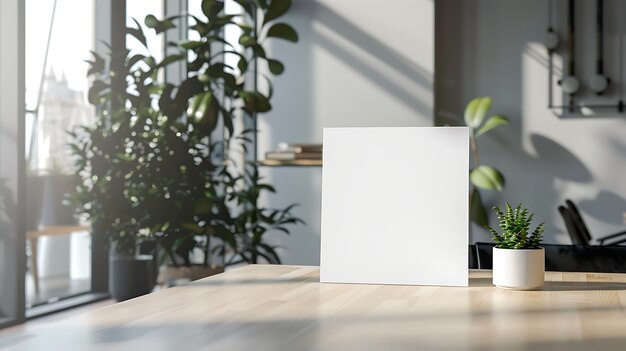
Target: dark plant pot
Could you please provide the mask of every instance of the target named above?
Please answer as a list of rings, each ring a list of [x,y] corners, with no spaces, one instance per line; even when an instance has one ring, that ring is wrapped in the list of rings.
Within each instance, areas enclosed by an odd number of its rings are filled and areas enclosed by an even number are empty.
[[[67,206],[63,204],[66,194],[74,192],[75,188],[80,179],[75,175],[46,175],[41,177],[43,178],[43,200],[41,218],[41,225],[47,226],[70,225],[76,225],[77,221],[74,215],[74,207]]]
[[[158,259],[158,245],[156,241],[152,239],[147,239],[140,242],[138,248],[138,255],[149,255],[154,257],[152,268],[152,273],[153,283],[152,281],[153,286],[157,284],[157,280],[159,268]]]
[[[151,292],[154,286],[153,269],[153,256],[148,255],[126,256],[128,255],[111,254],[109,262],[109,291],[112,297],[118,302],[134,298]]]

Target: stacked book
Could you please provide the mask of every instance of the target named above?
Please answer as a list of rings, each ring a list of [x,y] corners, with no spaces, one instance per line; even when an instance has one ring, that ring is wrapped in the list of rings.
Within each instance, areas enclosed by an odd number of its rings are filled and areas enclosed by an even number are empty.
[[[307,160],[322,160],[322,144],[309,144],[287,143],[279,143],[277,150],[266,152],[266,160],[284,161]]]

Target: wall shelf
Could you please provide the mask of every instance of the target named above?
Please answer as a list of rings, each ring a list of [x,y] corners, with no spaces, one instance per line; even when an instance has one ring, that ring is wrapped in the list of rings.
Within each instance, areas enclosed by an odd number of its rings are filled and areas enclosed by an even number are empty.
[[[314,160],[302,159],[300,160],[292,160],[288,161],[274,160],[264,160],[258,161],[258,166],[277,167],[283,166],[294,167],[322,167],[322,160]]]

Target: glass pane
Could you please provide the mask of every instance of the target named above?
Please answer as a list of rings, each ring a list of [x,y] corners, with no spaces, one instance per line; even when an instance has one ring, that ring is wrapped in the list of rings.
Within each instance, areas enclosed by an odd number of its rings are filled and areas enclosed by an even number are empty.
[[[147,51],[142,44],[135,39],[129,36],[127,38],[127,46],[131,51],[132,54],[142,54],[146,55],[150,54],[156,58],[157,62],[163,60],[163,43],[162,36],[155,35],[154,29],[149,28],[144,24],[145,16],[151,14],[162,20],[164,11],[163,6],[163,1],[128,0],[126,2],[126,25],[134,28],[137,26],[134,21],[135,20],[139,23],[146,37]]]
[[[70,137],[67,132],[80,125],[91,123],[94,119],[94,110],[87,100],[89,83],[86,77],[88,66],[85,60],[90,59],[90,51],[94,46],[94,1],[76,0],[60,0],[52,1],[26,0],[25,58],[26,110],[27,217],[27,256],[26,296],[27,308],[91,291],[91,239],[88,226],[74,218],[72,208],[64,204],[64,197],[73,190],[78,181],[76,177],[68,144]]]

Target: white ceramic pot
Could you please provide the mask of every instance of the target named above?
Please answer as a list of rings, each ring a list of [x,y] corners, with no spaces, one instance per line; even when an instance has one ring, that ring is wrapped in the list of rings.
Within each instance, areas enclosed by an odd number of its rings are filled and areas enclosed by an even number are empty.
[[[537,289],[543,287],[544,283],[545,267],[545,257],[544,248],[530,249],[507,249],[493,248],[493,284],[502,288],[525,290]]]

